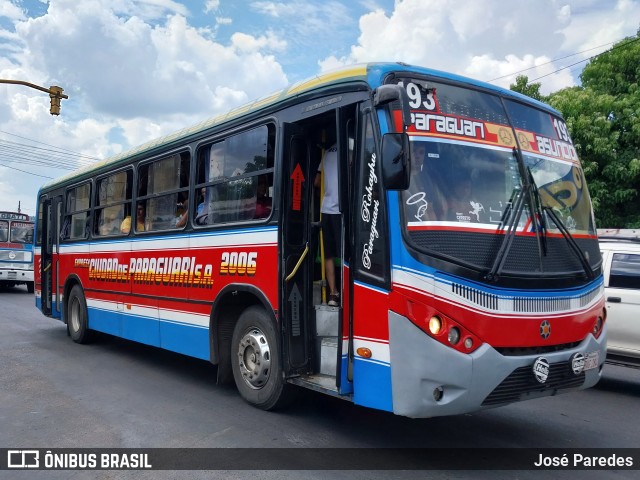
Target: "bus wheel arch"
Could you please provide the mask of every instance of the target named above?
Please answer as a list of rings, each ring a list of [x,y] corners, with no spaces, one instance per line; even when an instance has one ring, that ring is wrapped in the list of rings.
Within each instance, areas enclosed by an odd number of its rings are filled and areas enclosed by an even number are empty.
[[[228,285],[218,295],[212,307],[209,326],[210,362],[218,366],[217,380],[218,384],[233,384],[234,380],[231,365],[231,345],[233,332],[237,322],[245,309],[255,305],[263,307],[267,311],[273,311],[272,307],[264,294],[254,286],[246,285]]]

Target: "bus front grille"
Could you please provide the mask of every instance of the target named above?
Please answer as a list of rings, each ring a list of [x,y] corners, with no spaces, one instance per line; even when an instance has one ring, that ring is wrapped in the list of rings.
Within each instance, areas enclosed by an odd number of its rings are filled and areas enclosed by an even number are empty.
[[[536,380],[531,366],[521,367],[515,370],[492,391],[483,401],[482,406],[493,406],[510,403],[526,399],[530,395],[544,393],[548,395],[554,395],[559,390],[575,388],[579,387],[585,382],[585,374],[583,371],[578,375],[574,374],[568,362],[550,364],[549,375],[545,383],[541,383]]]

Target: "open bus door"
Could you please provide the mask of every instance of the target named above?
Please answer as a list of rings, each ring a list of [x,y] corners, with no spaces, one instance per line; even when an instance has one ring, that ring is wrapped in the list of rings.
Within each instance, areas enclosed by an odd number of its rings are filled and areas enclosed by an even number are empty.
[[[40,230],[42,237],[40,240],[41,244],[41,258],[40,267],[42,312],[46,315],[60,318],[62,308],[58,285],[59,257],[58,259],[60,238],[59,231],[59,224],[61,219],[62,201],[62,196],[57,196],[52,198],[47,198],[41,203],[43,210],[42,220],[43,224]]]
[[[348,373],[347,344],[342,342],[351,332],[349,297],[351,280],[348,267],[351,240],[348,226],[353,177],[352,173],[356,125],[355,105],[328,111],[297,124],[286,124],[283,179],[284,187],[282,249],[283,280],[281,302],[285,361],[289,381],[332,394],[349,394],[352,390],[351,379]],[[313,187],[317,173],[324,168],[321,160],[326,149],[334,144],[338,146],[338,176],[341,216],[340,251],[335,259],[336,286],[342,300],[338,306],[328,306],[328,281],[322,273],[325,260],[320,238],[320,190]]]
[[[307,373],[310,355],[309,342],[310,329],[308,320],[312,314],[312,288],[313,260],[315,256],[311,251],[311,226],[312,213],[310,208],[313,191],[313,175],[307,141],[302,128],[294,124],[284,124],[284,146],[283,192],[284,200],[283,204],[281,250],[283,275],[280,306],[282,326],[282,334],[285,372],[287,376]]]

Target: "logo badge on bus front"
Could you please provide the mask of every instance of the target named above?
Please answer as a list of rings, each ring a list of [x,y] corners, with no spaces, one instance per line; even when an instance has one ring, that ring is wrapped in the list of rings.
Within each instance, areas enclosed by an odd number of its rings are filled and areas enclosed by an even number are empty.
[[[540,357],[536,359],[533,365],[533,372],[537,381],[540,383],[545,383],[548,377],[550,369],[549,363],[545,357]]]
[[[540,324],[540,335],[543,339],[547,339],[550,335],[551,331],[551,326],[549,321],[545,320]]]
[[[580,373],[584,370],[585,364],[585,358],[583,354],[581,353],[575,353],[571,358],[571,366],[572,370],[575,375],[580,375]]]

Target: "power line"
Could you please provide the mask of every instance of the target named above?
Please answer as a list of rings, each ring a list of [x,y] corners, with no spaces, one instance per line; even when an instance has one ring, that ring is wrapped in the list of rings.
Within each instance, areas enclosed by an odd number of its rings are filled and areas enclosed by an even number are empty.
[[[611,42],[565,56],[550,61],[539,65],[534,66],[489,80],[488,82],[493,82],[505,78],[552,63],[592,50],[608,45],[624,41],[626,37],[615,42]],[[625,43],[617,45],[605,51],[574,63],[570,65],[560,68],[554,71],[536,78],[528,80],[529,84],[534,81],[554,74],[560,71],[588,61],[610,51],[626,46],[636,41],[640,40],[640,37]]]
[[[12,142],[0,140],[0,152],[4,152],[14,157],[28,161],[37,161],[40,163],[48,164],[61,167],[68,166],[71,168],[93,164],[94,160],[88,160],[83,158],[79,158],[75,155],[48,149]]]
[[[0,139],[0,159],[3,163],[1,165],[14,170],[27,174],[45,178],[53,178],[48,176],[42,175],[24,170],[6,164],[17,163],[24,165],[32,165],[38,167],[46,167],[56,169],[71,170],[90,165],[101,159],[62,148],[32,139],[8,132],[0,130],[0,133],[25,140],[32,143],[43,145],[42,147],[25,143],[13,141],[6,139]]]
[[[536,78],[528,80],[529,85],[530,84],[535,81],[546,77],[554,74],[560,71],[590,60],[604,54],[605,53],[610,52],[619,48],[626,47],[635,42],[640,41],[640,36],[634,39],[622,44],[617,45],[606,51],[592,56],[588,58],[564,67],[558,69],[554,71]]]
[[[547,62],[520,70],[509,74],[494,78],[495,79],[488,80],[489,83],[495,81],[515,75],[530,70],[568,58],[596,49],[603,47],[607,45],[610,45],[618,42],[609,42],[604,44],[588,49],[561,57],[556,59],[553,59]]]
[[[1,133],[19,138],[43,145],[54,148],[62,152],[67,152],[80,157],[84,157],[90,159],[98,161],[102,159],[86,155],[75,152],[42,142],[8,132],[0,130],[0,134]]]
[[[23,170],[4,164],[0,164],[0,166],[15,170],[31,175],[32,175],[44,178],[52,179],[53,177],[42,175],[37,174]]]

